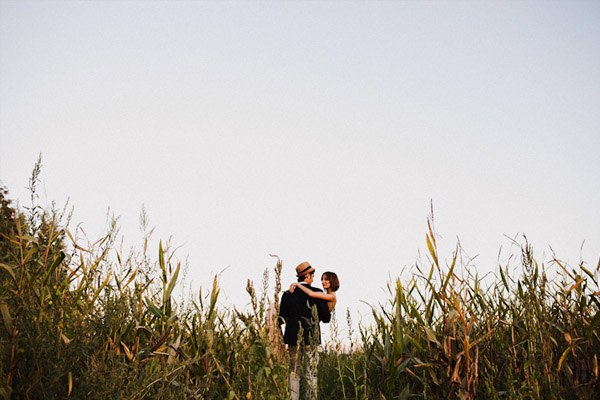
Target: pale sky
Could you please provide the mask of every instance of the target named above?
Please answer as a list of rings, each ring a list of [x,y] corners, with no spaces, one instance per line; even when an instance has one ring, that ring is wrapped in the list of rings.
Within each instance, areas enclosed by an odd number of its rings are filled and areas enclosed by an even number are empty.
[[[142,239],[137,224],[144,204],[157,240],[172,237],[179,258],[189,262],[186,284],[207,289],[214,274],[220,272],[224,303],[243,306],[249,301],[244,288],[249,277],[258,285],[265,269],[274,267],[273,253],[284,259],[284,283],[293,282],[295,265],[307,259],[320,272],[333,269],[340,277],[338,312],[349,308],[357,320],[368,312],[367,304],[386,300],[385,284],[412,266],[425,250],[426,219],[433,201],[442,259],[449,259],[458,238],[480,275],[497,270],[499,250],[510,252],[510,238],[526,234],[541,259],[548,259],[553,248],[558,257],[574,266],[582,259],[595,268],[600,254],[600,3],[593,1],[290,2],[112,1],[0,1],[0,178],[14,199],[28,205],[27,181],[39,153],[43,154],[42,203],[63,205],[68,199],[75,209],[73,226],[80,221],[92,239],[102,234],[108,208],[119,217],[125,239],[135,244]]]

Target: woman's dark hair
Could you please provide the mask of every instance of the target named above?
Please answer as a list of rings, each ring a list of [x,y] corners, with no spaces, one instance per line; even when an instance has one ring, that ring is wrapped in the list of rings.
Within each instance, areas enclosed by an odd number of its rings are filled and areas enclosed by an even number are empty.
[[[327,271],[323,273],[321,278],[325,277],[330,282],[331,290],[335,292],[336,291],[338,290],[340,286],[338,277],[336,273],[328,271]]]

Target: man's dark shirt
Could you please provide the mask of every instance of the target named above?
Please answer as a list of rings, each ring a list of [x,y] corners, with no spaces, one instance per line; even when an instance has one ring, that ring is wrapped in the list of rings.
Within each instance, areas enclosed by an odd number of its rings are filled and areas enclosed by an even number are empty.
[[[327,323],[330,321],[331,315],[326,301],[321,299],[315,299],[308,296],[300,289],[296,289],[293,293],[289,291],[285,291],[282,296],[280,307],[279,324],[285,323],[284,343],[290,345],[294,345],[298,344],[298,334],[302,326],[303,338],[304,345],[313,344],[321,344],[319,321]],[[321,291],[320,289],[307,285],[303,285],[313,291]],[[312,314],[315,307],[318,319]]]

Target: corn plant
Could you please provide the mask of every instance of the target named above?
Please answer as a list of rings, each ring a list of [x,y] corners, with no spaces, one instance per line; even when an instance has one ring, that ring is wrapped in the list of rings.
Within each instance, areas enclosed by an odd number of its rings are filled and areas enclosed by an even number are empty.
[[[430,262],[429,269],[418,268],[406,284],[397,279],[394,286],[388,285],[391,297],[389,306],[372,307],[375,324],[361,333],[368,363],[367,370],[370,398],[407,398],[415,396],[424,398],[467,399],[483,398],[498,399],[594,398],[599,395],[597,355],[600,351],[598,288],[599,265],[593,272],[581,264],[571,271],[555,258],[551,263],[553,269],[535,260],[531,246],[526,241],[521,248],[521,273],[518,279],[512,278],[508,266],[499,268],[499,280],[485,287],[480,278],[463,265],[461,274],[457,270],[460,249],[458,245],[447,268],[440,265],[435,235],[430,219],[426,236]],[[547,277],[552,271],[554,279]]]
[[[270,328],[269,315],[276,314],[281,292],[282,261],[278,257],[274,271],[275,288],[270,289],[271,275],[265,270],[260,288],[247,281],[248,305],[229,307],[218,302],[221,291],[217,274],[208,290],[201,287],[193,298],[177,301],[173,296],[185,273],[170,242],[159,241],[157,250],[151,250],[147,216],[142,212],[143,239],[139,247],[124,250],[116,219],[111,217],[101,238],[89,240],[81,226],[71,227],[68,209],[44,208],[37,204],[37,188],[42,160],[38,161],[30,178],[31,204],[23,210],[13,207],[5,188],[0,188],[0,398],[5,399],[181,399],[287,399],[288,355],[283,351],[279,330]],[[342,399],[570,399],[596,399],[600,397],[598,358],[600,351],[600,264],[594,267],[582,262],[573,267],[555,257],[540,263],[526,238],[519,245],[520,253],[497,268],[497,273],[482,278],[463,256],[458,244],[445,265],[440,255],[432,217],[428,218],[426,234],[427,260],[388,283],[388,302],[370,307],[374,323],[360,326],[358,341],[355,337],[350,310],[346,310],[347,335],[340,330],[335,313],[331,323],[331,336],[321,351],[318,375],[320,397]]]

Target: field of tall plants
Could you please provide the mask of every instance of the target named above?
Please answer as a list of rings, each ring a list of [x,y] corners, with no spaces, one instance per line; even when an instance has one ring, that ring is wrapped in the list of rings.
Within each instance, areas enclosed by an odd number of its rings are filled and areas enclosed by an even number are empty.
[[[91,239],[71,224],[68,210],[36,206],[37,164],[30,181],[31,206],[16,208],[4,187],[0,191],[0,399],[287,399],[287,356],[269,334],[266,316],[269,305],[280,298],[282,263],[278,258],[259,284],[247,281],[249,308],[241,309],[219,307],[220,288],[216,275],[211,287],[202,288],[189,299],[177,300],[174,294],[183,274],[170,243],[161,242],[153,249],[147,232],[138,248],[123,250],[115,220],[101,237]],[[461,262],[459,247],[447,264],[441,263],[432,216],[426,225],[427,261],[416,266],[408,278],[388,282],[389,298],[385,304],[372,305],[373,322],[353,330],[352,312],[339,309],[333,317],[331,338],[326,338],[319,365],[319,397],[323,399],[600,399],[598,356],[600,352],[600,264],[568,266],[556,259],[538,262],[531,247],[524,238],[518,256],[497,267],[495,276],[483,279]]]

